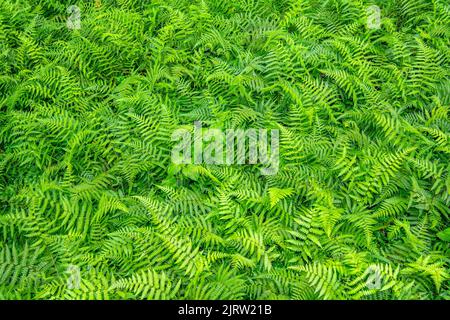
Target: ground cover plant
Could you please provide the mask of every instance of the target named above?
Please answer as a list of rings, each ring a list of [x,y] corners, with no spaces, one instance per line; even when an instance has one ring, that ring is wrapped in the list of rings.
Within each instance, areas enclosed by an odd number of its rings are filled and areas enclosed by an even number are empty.
[[[450,127],[450,5],[447,0],[151,0],[96,0],[86,1],[28,0],[0,0],[0,299],[449,299]],[[176,164],[171,160],[172,133],[179,128],[191,129],[195,120],[207,128],[280,130],[279,169],[275,175],[261,175],[261,165],[238,165]],[[381,22],[373,28],[368,7],[379,6]]]

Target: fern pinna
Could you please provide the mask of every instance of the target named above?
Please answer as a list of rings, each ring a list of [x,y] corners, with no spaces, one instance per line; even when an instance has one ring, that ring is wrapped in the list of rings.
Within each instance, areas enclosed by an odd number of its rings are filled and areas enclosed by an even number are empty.
[[[128,0],[79,1],[37,0],[3,0],[0,5],[0,299],[449,299],[450,127],[450,6],[447,0],[232,0],[159,0],[151,1]],[[172,132],[181,127],[190,128],[195,120],[218,129],[253,128],[280,130],[280,168],[276,175],[261,175],[259,166],[235,165],[174,164],[170,158]],[[367,27],[367,7],[378,4],[382,15],[379,28]],[[77,5],[81,19],[79,28],[68,28],[68,5]],[[68,287],[69,269],[80,273],[77,285]]]

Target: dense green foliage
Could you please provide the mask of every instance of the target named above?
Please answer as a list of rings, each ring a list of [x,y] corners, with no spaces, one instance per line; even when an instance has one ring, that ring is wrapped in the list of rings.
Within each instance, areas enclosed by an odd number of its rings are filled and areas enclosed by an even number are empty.
[[[362,0],[96,0],[71,2],[52,0],[0,0],[0,299],[449,299],[450,127],[450,6],[447,0],[387,0],[375,2]],[[262,176],[258,165],[174,165],[170,158],[172,132],[181,126],[190,128],[196,119],[213,128],[263,128],[280,130],[280,168],[277,175]],[[382,29],[367,28],[366,7],[377,3],[382,9]],[[81,30],[67,28],[67,7],[74,4],[81,8]],[[68,267],[81,268],[80,288],[68,287]],[[366,285],[372,269],[380,272],[380,287]]]

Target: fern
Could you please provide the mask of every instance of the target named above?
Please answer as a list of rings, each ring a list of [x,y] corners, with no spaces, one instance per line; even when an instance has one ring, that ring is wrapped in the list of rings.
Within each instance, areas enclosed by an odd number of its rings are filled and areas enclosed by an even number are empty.
[[[447,0],[329,0],[266,0],[158,0],[150,1],[128,0],[77,1],[81,14],[81,29],[68,29],[66,1],[2,0],[0,8],[0,299],[385,299],[449,299],[450,135],[450,7]],[[279,169],[276,175],[262,176],[261,165],[174,164],[171,159],[172,133],[180,127],[191,132],[193,121],[202,121],[205,129],[271,129],[279,131]],[[367,7],[377,3],[381,10],[380,29],[371,29],[367,24]],[[78,271],[76,280],[68,271]]]

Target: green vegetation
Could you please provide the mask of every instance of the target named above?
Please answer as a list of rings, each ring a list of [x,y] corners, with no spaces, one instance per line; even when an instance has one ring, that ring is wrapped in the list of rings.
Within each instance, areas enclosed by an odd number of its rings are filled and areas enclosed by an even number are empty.
[[[448,0],[262,0],[87,0],[74,2],[51,0],[0,0],[0,299],[450,299],[450,224],[450,5]],[[172,132],[181,127],[191,128],[195,120],[210,128],[259,128],[280,130],[280,167],[277,175],[261,176],[260,165],[174,165],[171,160]],[[368,28],[366,9],[374,3],[381,7],[381,29]],[[81,29],[70,29],[67,25],[69,5],[80,7]],[[79,285],[66,270],[80,270]]]

